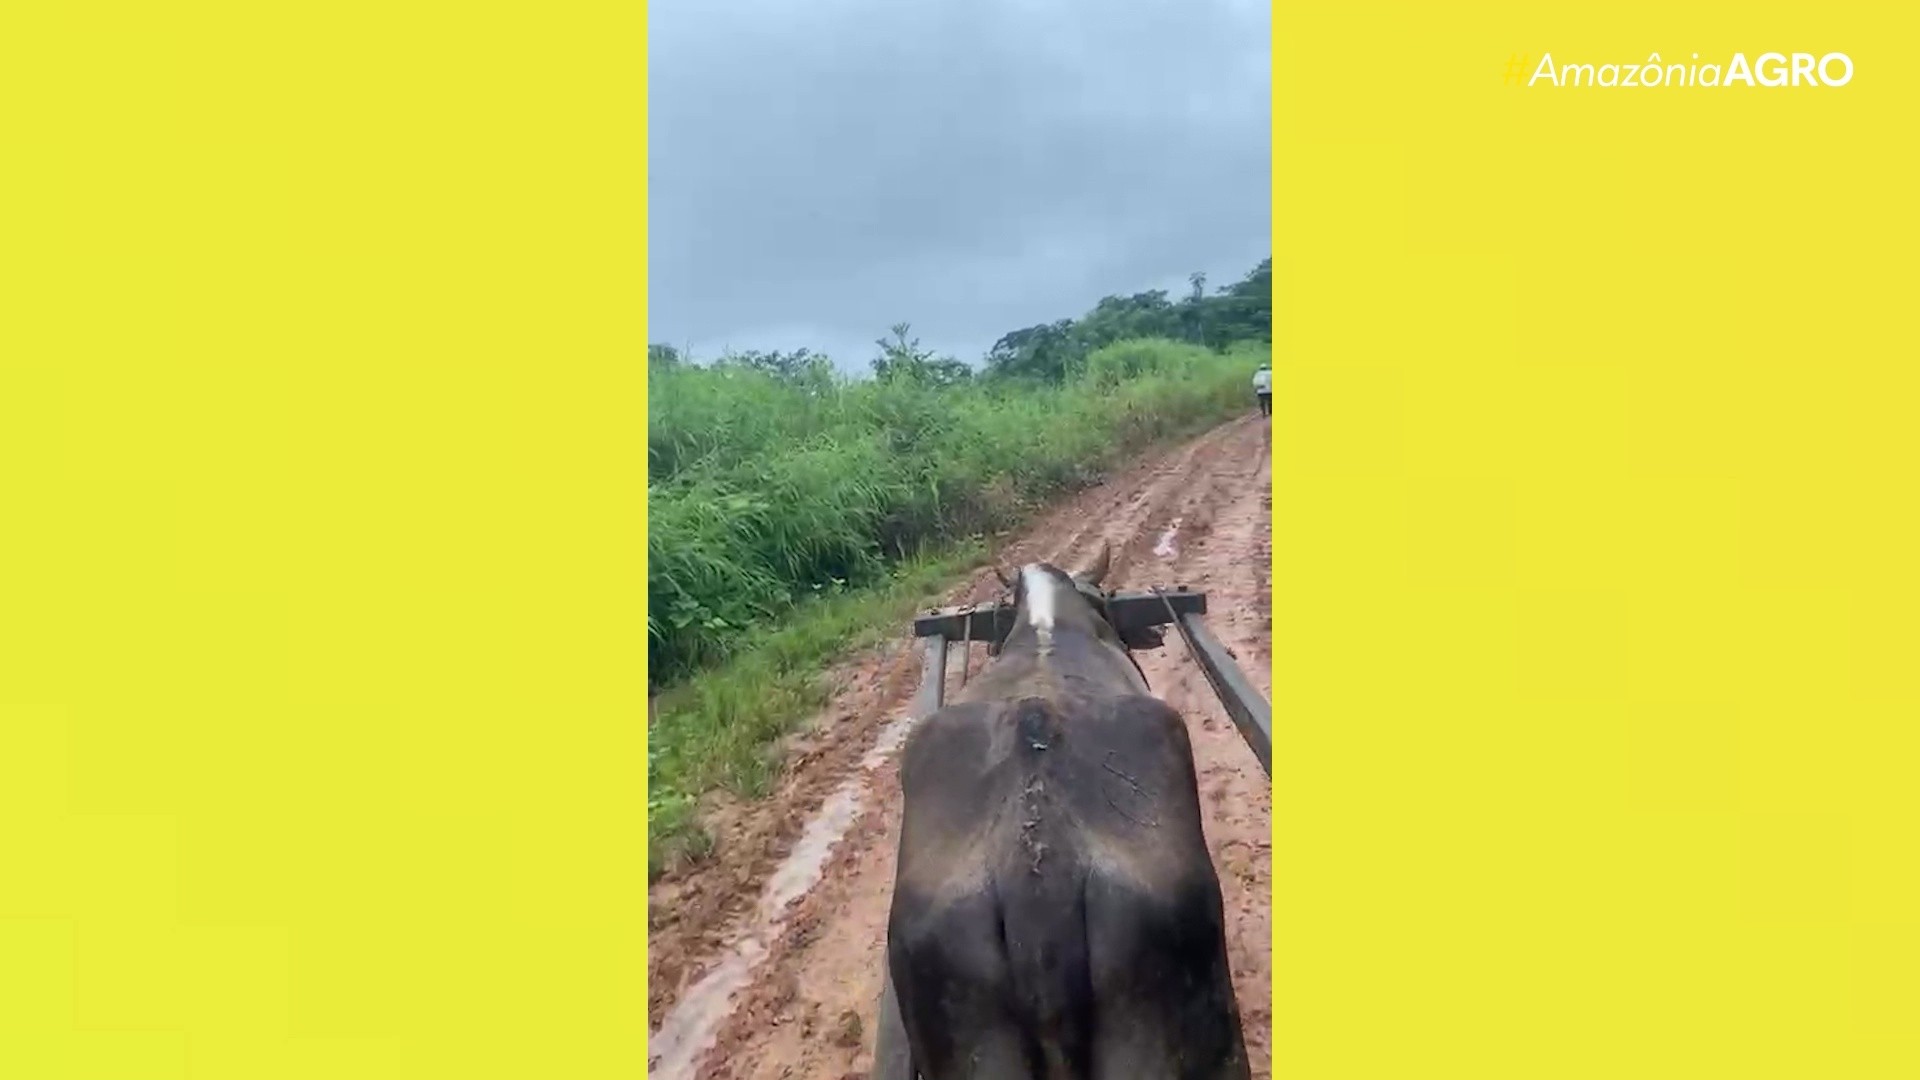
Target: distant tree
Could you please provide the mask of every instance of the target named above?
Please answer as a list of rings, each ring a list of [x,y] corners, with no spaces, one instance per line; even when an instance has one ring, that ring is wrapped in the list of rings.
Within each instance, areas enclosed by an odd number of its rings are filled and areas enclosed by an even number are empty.
[[[1164,289],[1124,296],[1106,296],[1078,324],[1076,337],[1090,351],[1118,341],[1152,337],[1179,337],[1179,322],[1175,307],[1169,300]]]
[[[1190,339],[1204,346],[1206,342],[1206,298],[1205,290],[1206,276],[1203,271],[1197,271],[1190,274],[1188,279],[1193,289],[1187,300],[1187,319],[1190,329]]]
[[[1263,260],[1239,281],[1223,287],[1211,301],[1215,313],[1209,323],[1216,327],[1216,336],[1228,341],[1242,340],[1267,342],[1271,340],[1272,304],[1271,257]]]
[[[939,357],[921,346],[919,339],[910,336],[910,324],[902,322],[891,327],[890,336],[876,341],[881,353],[870,362],[874,375],[878,381],[910,380],[936,386],[946,386],[969,380],[973,375],[972,369],[962,361],[949,357]]]
[[[997,341],[986,359],[989,372],[1002,377],[1031,378],[1052,382],[1062,381],[1074,370],[1089,351],[1078,334],[1075,319],[1062,319],[1052,323],[1041,324],[1009,333]]]

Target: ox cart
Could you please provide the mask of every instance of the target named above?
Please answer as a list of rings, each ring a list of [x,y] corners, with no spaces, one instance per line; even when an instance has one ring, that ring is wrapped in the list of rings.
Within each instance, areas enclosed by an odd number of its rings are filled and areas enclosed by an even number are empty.
[[[1269,702],[1250,683],[1232,655],[1205,626],[1206,594],[1183,587],[1100,594],[1103,611],[1129,652],[1163,647],[1166,627],[1173,626],[1265,773],[1270,776],[1271,735]],[[989,655],[997,655],[1019,618],[1013,605],[988,603],[927,611],[914,620],[912,630],[922,654],[922,678],[911,712],[917,719],[931,716],[945,705],[950,649],[956,645],[963,651],[958,680],[964,687],[972,667],[972,645],[984,645]],[[909,1054],[900,1008],[890,972],[883,976],[875,1057],[869,1075],[870,1080],[919,1080]]]
[[[1213,690],[1263,768],[1270,775],[1270,705],[1249,682],[1234,659],[1205,626],[1206,594],[1183,587],[1114,593],[1106,597],[1107,616],[1131,651],[1162,647],[1165,626],[1174,625]],[[978,643],[995,653],[1013,626],[1014,613],[1010,606],[989,603],[929,611],[914,620],[913,633],[922,650],[922,679],[914,705],[914,716],[926,717],[944,705],[948,649],[957,642],[964,651],[960,678],[963,686],[971,665],[971,645]]]

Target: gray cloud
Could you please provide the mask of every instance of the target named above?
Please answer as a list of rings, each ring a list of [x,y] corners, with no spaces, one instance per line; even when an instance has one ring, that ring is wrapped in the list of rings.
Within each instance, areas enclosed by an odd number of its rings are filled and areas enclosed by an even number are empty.
[[[1081,313],[1103,295],[1157,287],[1184,290],[1186,273],[1203,269],[1217,285],[1239,277],[1270,250],[1270,16],[1267,0],[1170,0],[1149,4],[1079,0],[824,0],[656,0],[650,6],[650,336],[712,357],[723,348],[812,348],[862,368],[889,324],[907,320],[927,346],[974,361],[1006,330]]]

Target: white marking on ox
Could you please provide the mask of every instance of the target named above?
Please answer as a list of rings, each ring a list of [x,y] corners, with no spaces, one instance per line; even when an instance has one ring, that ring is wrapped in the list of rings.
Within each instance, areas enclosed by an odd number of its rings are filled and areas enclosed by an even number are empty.
[[[1021,571],[1026,593],[1027,607],[1027,620],[1036,630],[1042,654],[1050,651],[1055,617],[1055,591],[1058,586],[1057,580],[1037,564],[1027,564]]]

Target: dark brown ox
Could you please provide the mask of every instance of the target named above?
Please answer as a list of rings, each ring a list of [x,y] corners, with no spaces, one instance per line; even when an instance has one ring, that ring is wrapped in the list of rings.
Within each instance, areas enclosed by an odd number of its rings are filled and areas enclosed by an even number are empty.
[[[1153,695],[1103,612],[1098,585],[1110,559],[1104,550],[1093,569],[1076,577],[1048,564],[1026,565],[1012,581],[1016,620],[997,657],[947,705],[919,723],[903,751],[904,816],[888,932],[886,976],[874,1076],[884,1080],[1220,1080],[1250,1076],[1226,955],[1220,885],[1206,848],[1192,752],[1182,717]]]

